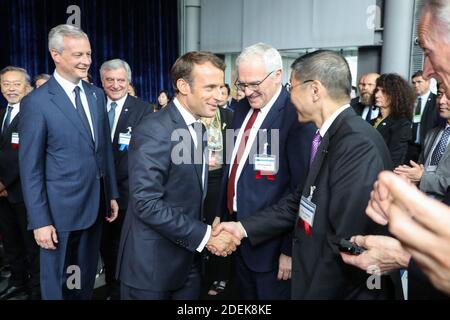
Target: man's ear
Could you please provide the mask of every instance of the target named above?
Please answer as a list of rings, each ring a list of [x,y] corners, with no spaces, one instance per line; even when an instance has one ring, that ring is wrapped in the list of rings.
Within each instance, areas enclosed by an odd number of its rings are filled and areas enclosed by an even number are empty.
[[[57,63],[59,63],[60,59],[61,59],[60,54],[56,49],[51,49],[50,52],[52,59]]]
[[[184,95],[188,95],[189,94],[191,90],[190,91],[190,86],[188,82],[185,79],[181,78],[177,80],[176,85],[178,90],[180,94]]]
[[[316,102],[318,101],[324,89],[320,82],[314,80],[311,86],[313,101]]]

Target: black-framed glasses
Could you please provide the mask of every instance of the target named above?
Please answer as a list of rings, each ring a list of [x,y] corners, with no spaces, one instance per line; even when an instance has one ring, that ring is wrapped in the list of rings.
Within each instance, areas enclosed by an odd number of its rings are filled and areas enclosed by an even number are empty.
[[[286,90],[290,93],[293,88],[298,86],[303,85],[310,82],[311,82],[315,81],[311,79],[312,80],[306,80],[301,83],[299,83],[293,86],[290,82],[286,84]]]
[[[247,88],[253,91],[257,91],[259,88],[259,87],[271,74],[275,72],[275,70],[271,71],[273,72],[268,73],[266,77],[260,81],[259,81],[252,83],[244,83],[238,82],[236,79],[235,85],[238,91],[239,90],[245,92],[246,87]]]

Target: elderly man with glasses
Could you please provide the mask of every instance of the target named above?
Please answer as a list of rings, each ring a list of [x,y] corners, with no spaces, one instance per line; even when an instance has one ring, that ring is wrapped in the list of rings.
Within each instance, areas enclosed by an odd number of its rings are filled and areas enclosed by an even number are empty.
[[[239,220],[250,216],[254,213],[277,202],[282,196],[291,191],[301,182],[307,171],[309,164],[310,145],[315,128],[312,124],[298,124],[295,109],[291,103],[289,94],[282,86],[282,60],[278,51],[269,45],[259,43],[246,48],[237,59],[237,79],[235,83],[236,88],[245,93],[245,97],[236,105],[232,129],[236,130],[237,136],[234,147],[227,156],[226,178],[223,185],[220,214],[222,220]],[[236,271],[242,299],[290,299],[291,259],[291,245],[292,239],[289,231],[282,235],[258,246],[252,246],[248,241],[244,241],[236,254]]]

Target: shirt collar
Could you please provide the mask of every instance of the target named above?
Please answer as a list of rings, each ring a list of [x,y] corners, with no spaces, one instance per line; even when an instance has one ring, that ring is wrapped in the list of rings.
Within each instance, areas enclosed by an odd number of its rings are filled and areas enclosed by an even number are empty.
[[[421,101],[425,101],[427,100],[429,96],[431,91],[429,89],[425,94],[420,96],[420,98],[423,100]]]
[[[178,110],[181,114],[183,118],[183,119],[188,127],[197,121],[193,115],[183,107],[177,98],[175,97],[173,100],[174,103]]]
[[[125,96],[115,101],[117,104],[116,109],[118,108],[122,108],[128,96],[128,94],[125,95]],[[107,111],[109,111],[111,107],[111,103],[113,102],[108,96],[107,101]]]
[[[76,84],[73,83],[67,80],[58,74],[56,70],[54,72],[54,77],[56,81],[60,84],[69,97],[73,96],[73,92],[76,86],[80,87],[81,90],[84,94],[84,89],[82,84],[82,80],[81,80]]]
[[[328,130],[331,126],[332,124],[339,115],[348,108],[350,107],[350,104],[345,104],[347,105],[342,106],[335,111],[327,120],[325,120],[322,126],[319,131],[322,138],[323,138]]]
[[[265,106],[260,109],[261,114],[262,116],[266,116],[268,114],[275,102],[278,98],[281,92],[282,88],[281,84],[280,86],[274,95]]]

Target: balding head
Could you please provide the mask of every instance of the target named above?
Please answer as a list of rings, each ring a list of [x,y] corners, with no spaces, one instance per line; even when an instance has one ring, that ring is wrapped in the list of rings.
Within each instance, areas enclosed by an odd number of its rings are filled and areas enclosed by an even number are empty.
[[[363,105],[373,105],[374,101],[374,91],[376,87],[376,81],[380,75],[377,73],[369,73],[361,76],[360,80],[358,84],[358,87],[360,95],[360,100]]]

